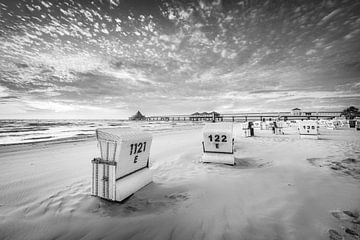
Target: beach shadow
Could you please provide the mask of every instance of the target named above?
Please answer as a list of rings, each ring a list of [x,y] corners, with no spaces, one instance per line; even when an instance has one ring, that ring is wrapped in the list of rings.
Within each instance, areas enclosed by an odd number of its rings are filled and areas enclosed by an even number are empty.
[[[321,134],[317,140],[324,141],[330,141],[331,139],[330,138],[322,137],[321,138]]]
[[[264,159],[246,158],[237,158],[236,156],[235,161],[235,163],[234,168],[239,169],[259,168],[268,167],[272,165],[272,162],[264,160]]]
[[[103,199],[97,197],[93,197],[98,203],[98,205],[95,205],[93,209],[89,209],[89,212],[95,213],[102,216],[121,217],[134,216],[162,212],[174,208],[178,203],[183,202],[189,199],[190,195],[185,189],[181,188],[168,188],[162,187],[160,184],[152,183],[120,202],[111,201]]]
[[[169,188],[163,187],[159,184],[155,183],[151,183],[130,196],[121,202],[117,202],[104,199],[91,195],[91,184],[87,182],[82,182],[80,183],[75,183],[58,192],[52,194],[39,201],[32,202],[17,211],[22,216],[34,218],[41,217],[45,215],[54,216],[79,216],[90,215],[118,217],[142,215],[145,214],[158,213],[169,209],[173,209],[178,203],[183,202],[189,199],[190,195],[184,187]]]
[[[208,170],[227,169],[248,169],[259,168],[268,167],[272,165],[273,164],[269,161],[266,161],[262,159],[248,158],[239,158],[235,157],[235,164],[233,165],[229,164],[215,163],[203,163],[207,165],[208,169]]]

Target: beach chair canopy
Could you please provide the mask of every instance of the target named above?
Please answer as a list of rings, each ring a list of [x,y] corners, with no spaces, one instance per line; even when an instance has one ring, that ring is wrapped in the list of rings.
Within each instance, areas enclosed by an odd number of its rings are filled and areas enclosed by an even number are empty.
[[[116,179],[118,179],[129,174],[131,174],[138,170],[143,168],[148,167],[150,150],[151,147],[152,137],[151,133],[142,131],[138,129],[124,128],[101,128],[97,129],[96,133],[99,144],[101,155],[101,159],[104,161],[116,162]]]
[[[102,141],[113,141],[117,142],[126,141],[131,141],[141,139],[151,139],[152,137],[151,133],[142,131],[142,130],[137,129],[125,128],[100,128],[96,130],[96,134],[97,140]]]

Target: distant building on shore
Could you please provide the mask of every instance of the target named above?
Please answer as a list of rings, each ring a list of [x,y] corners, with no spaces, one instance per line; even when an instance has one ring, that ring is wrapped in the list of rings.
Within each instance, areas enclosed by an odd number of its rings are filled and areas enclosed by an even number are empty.
[[[142,115],[140,111],[136,111],[138,112],[134,115],[130,117],[129,116],[129,120],[136,121],[142,120],[146,120],[146,119],[145,115]]]
[[[197,112],[190,115],[190,120],[193,121],[198,121],[199,119],[208,121],[215,120],[215,119],[220,117],[220,113],[218,113],[214,111],[212,112],[205,112],[201,113]]]
[[[318,112],[314,112],[308,111],[310,112],[305,112],[298,108],[295,108],[291,110],[291,118],[296,119],[294,118],[298,117],[301,119],[318,119],[319,117],[323,118],[324,117],[330,118],[341,117],[342,113],[339,111],[330,111]]]
[[[295,108],[291,110],[291,114],[294,116],[301,116],[301,109],[297,108]]]

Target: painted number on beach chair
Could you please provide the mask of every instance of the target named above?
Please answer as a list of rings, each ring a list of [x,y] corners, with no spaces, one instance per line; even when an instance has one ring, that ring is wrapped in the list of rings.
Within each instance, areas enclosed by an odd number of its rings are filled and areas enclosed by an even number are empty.
[[[140,143],[130,144],[130,155],[135,154],[137,154],[145,151],[146,149],[146,142],[141,143],[143,142]]]
[[[213,135],[209,135],[210,142],[212,142],[214,138],[214,141],[215,142],[220,142],[220,135],[214,135],[214,136],[213,138]],[[227,138],[226,135],[221,135],[221,142],[227,142]]]

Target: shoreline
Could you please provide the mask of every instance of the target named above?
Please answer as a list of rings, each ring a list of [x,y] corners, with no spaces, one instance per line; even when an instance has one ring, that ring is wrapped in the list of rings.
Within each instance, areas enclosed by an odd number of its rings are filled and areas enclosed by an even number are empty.
[[[43,148],[49,146],[77,143],[94,141],[96,140],[95,135],[94,136],[90,136],[86,138],[78,138],[74,137],[45,141],[25,143],[4,144],[0,145],[0,153],[4,153],[17,152],[26,150],[30,150],[36,148]]]
[[[89,142],[96,141],[96,137],[94,133],[93,135],[84,137],[73,137],[58,139],[44,141],[34,142],[17,143],[11,144],[0,144],[0,153],[4,154],[6,153],[17,152],[26,150],[30,150],[36,148],[45,148],[51,146],[56,146],[64,144],[83,143]],[[169,133],[179,131],[185,131],[189,130],[198,129],[202,127],[202,125],[190,125],[192,126],[188,126],[181,128],[175,128],[159,130],[158,129],[154,130],[144,130],[156,134]]]
[[[307,139],[300,139],[296,134],[274,135],[270,130],[255,132],[256,137],[245,138],[240,134],[235,136],[235,150],[236,166],[198,163],[202,153],[201,141],[203,137],[200,125],[186,129],[173,129],[169,131],[160,131],[153,134],[150,156],[150,168],[153,173],[153,182],[136,193],[123,203],[115,203],[91,196],[91,160],[100,154],[96,139],[79,142],[17,146],[12,146],[10,151],[0,147],[0,161],[2,165],[0,171],[0,237],[11,239],[61,239],[76,239],[86,236],[87,239],[171,239],[214,239],[304,239],[325,240],[332,236],[346,236],[347,232],[355,231],[352,224],[347,227],[351,230],[342,231],[342,226],[348,223],[338,219],[344,216],[336,211],[341,209],[355,214],[360,208],[360,189],[359,180],[350,175],[343,174],[328,167],[320,167],[310,162],[319,159],[323,161],[331,160],[351,164],[358,164],[360,141],[357,132],[347,131],[325,131],[327,141]]]

